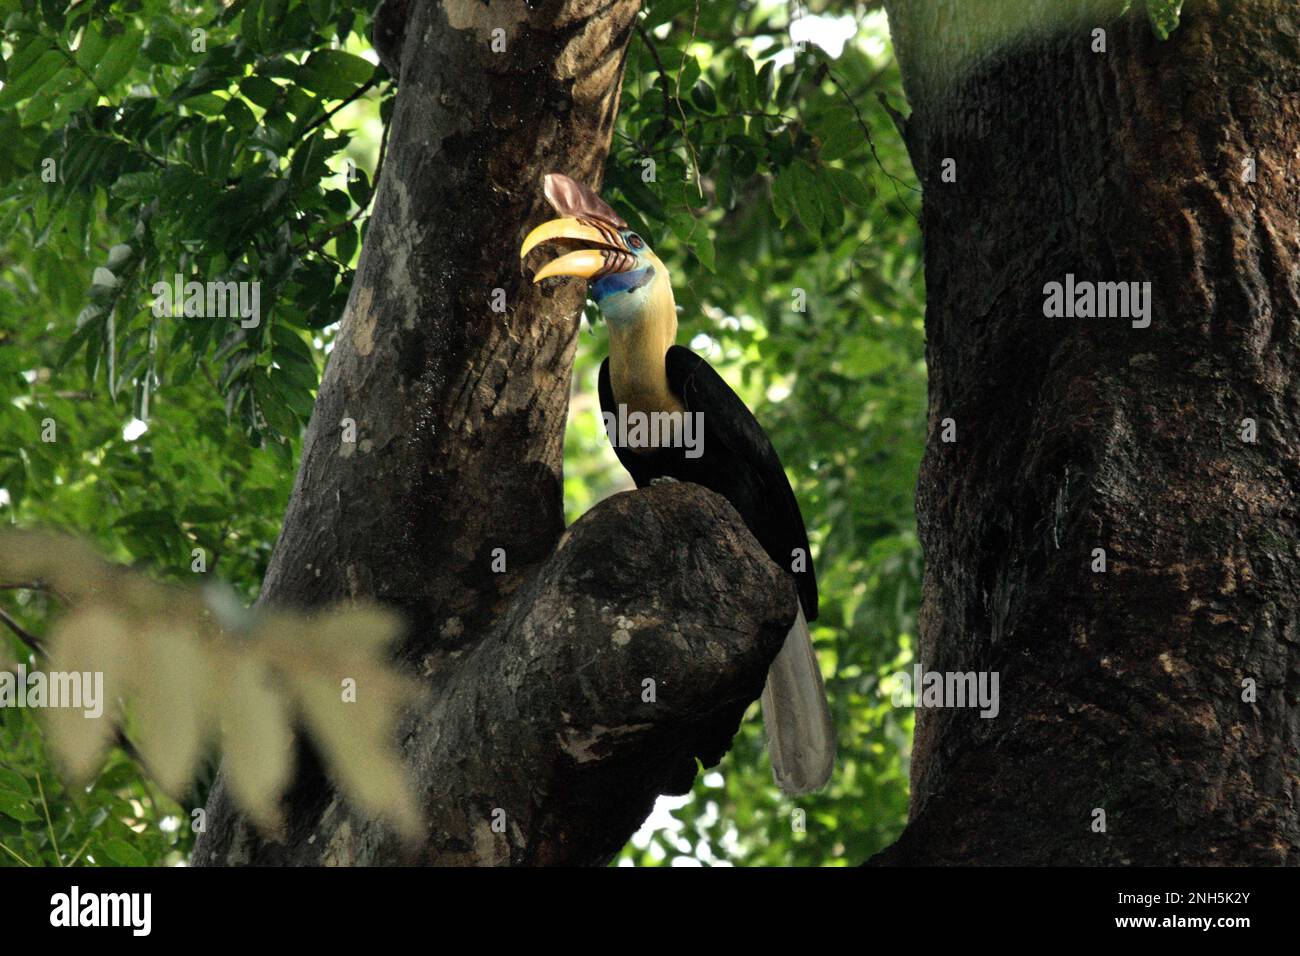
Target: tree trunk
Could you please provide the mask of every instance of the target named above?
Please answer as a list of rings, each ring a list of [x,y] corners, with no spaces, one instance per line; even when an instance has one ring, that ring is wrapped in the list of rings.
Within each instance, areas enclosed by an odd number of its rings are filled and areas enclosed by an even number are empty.
[[[260,835],[234,807],[220,778],[208,802],[207,824],[194,853],[195,864],[604,863],[624,844],[661,792],[683,792],[694,778],[696,757],[713,764],[726,749],[794,615],[793,590],[723,500],[694,486],[658,488],[605,501],[555,549],[563,531],[562,446],[582,286],[534,287],[520,271],[518,249],[527,228],[551,216],[540,189],[545,172],[560,171],[597,186],[612,131],[635,0],[577,0],[539,5],[391,0],[377,17],[375,36],[381,58],[401,80],[386,161],[356,278],[304,443],[301,466],[260,601],[313,606],[350,598],[375,599],[405,612],[411,626],[404,659],[431,687],[432,708],[409,721],[402,742],[430,827],[423,846],[401,846],[387,829],[348,810],[307,747],[286,807],[287,831],[279,841]]]
[[[1042,11],[1065,4],[1025,4],[1008,19],[976,29],[971,19],[999,8],[957,0],[896,0],[889,12],[913,110],[905,134],[924,190],[930,433],[916,496],[926,567],[919,656],[925,670],[998,672],[1001,712],[988,720],[972,709],[918,709],[910,822],[901,840],[875,860],[894,864],[1300,864],[1300,610],[1300,393],[1300,235],[1300,16],[1291,0],[1210,0],[1190,4],[1169,41],[1158,40],[1140,9],[1123,17],[1104,1],[1054,22]],[[1150,325],[1136,318],[1046,318],[1045,284],[1075,280],[1152,283]],[[1106,52],[1093,52],[1096,27],[1106,30]],[[943,180],[946,158],[955,159],[956,182]]]

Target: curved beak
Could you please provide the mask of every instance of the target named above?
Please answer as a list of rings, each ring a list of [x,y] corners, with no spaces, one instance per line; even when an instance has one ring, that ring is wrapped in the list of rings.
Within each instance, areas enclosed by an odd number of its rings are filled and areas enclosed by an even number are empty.
[[[543,242],[557,242],[579,248],[546,264],[533,277],[534,284],[554,276],[574,276],[586,279],[623,271],[631,267],[636,259],[620,245],[618,234],[611,229],[604,229],[587,221],[568,217],[546,222],[532,230],[524,240],[520,250],[521,259]]]

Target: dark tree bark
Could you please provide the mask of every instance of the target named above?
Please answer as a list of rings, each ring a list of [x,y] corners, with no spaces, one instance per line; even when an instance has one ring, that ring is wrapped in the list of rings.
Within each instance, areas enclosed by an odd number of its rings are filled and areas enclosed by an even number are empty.
[[[386,829],[349,811],[307,749],[287,807],[287,832],[280,842],[259,835],[233,805],[220,778],[209,800],[207,827],[193,855],[198,865],[298,863],[603,863],[612,856],[647,814],[656,795],[689,787],[698,757],[712,764],[726,750],[745,706],[756,698],[794,612],[793,593],[725,501],[687,485],[657,489],[605,502],[556,550],[563,529],[561,456],[582,287],[572,282],[555,291],[533,287],[519,269],[518,247],[527,227],[549,217],[540,189],[544,172],[561,171],[597,186],[610,138],[636,0],[568,0],[534,5],[392,0],[377,19],[376,41],[385,64],[401,78],[385,166],[354,286],[305,440],[301,466],[260,601],[268,604],[318,605],[352,597],[378,600],[403,611],[411,624],[404,660],[431,686],[433,706],[407,726],[402,742],[430,827],[423,846],[401,847]],[[655,680],[655,703],[642,701],[645,679]],[[505,52],[492,50],[497,28],[505,30]]]
[[[928,671],[999,671],[1002,709],[994,720],[960,709],[919,709],[912,773],[913,801],[907,832],[876,862],[903,864],[1300,864],[1300,544],[1300,395],[1297,390],[1300,304],[1300,15],[1290,0],[1211,0],[1188,4],[1181,26],[1166,43],[1156,38],[1141,11],[1057,24],[962,61],[961,15],[950,0],[898,0],[889,11],[913,110],[905,134],[924,189],[930,436],[916,495],[926,566],[919,659]],[[1147,329],[1122,318],[1045,318],[1044,285],[1076,279],[1152,283],[1154,308]],[[925,34],[945,23],[954,31],[947,64],[933,62],[944,41]],[[1092,52],[1094,26],[1107,29],[1107,52]],[[956,159],[956,183],[942,180],[944,159]],[[956,425],[956,441],[942,441],[944,418]],[[1105,572],[1093,571],[1098,548],[1105,550]]]
[[[525,581],[497,621],[464,654],[429,675],[431,703],[403,728],[403,753],[419,791],[430,829],[421,846],[403,845],[389,828],[352,811],[333,794],[319,815],[293,817],[291,839],[265,842],[224,802],[204,838],[204,862],[230,864],[607,864],[649,812],[657,794],[689,791],[698,759],[711,766],[726,752],[747,706],[757,698],[794,615],[793,582],[766,555],[727,501],[695,485],[666,485],[617,495],[591,510],[565,534],[552,556]]]

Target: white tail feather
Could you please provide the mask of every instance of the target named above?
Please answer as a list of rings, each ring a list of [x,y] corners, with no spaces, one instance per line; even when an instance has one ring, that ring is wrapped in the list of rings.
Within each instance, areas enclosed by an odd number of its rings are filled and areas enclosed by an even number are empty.
[[[823,682],[802,606],[781,650],[769,669],[761,701],[774,780],[783,792],[792,796],[819,790],[827,783],[833,769],[836,748],[834,731]]]

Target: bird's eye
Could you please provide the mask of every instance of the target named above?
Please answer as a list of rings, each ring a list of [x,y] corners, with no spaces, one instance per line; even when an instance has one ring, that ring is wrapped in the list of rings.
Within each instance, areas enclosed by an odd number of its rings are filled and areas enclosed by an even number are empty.
[[[640,237],[633,233],[628,235],[628,243],[631,249],[638,250],[644,247],[644,243]]]

